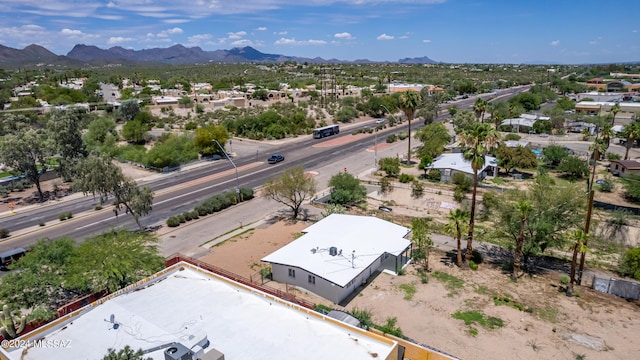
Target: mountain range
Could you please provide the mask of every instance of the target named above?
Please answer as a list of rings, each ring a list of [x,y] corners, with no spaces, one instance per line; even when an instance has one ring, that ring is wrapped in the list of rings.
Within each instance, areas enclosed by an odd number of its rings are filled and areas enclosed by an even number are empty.
[[[187,47],[178,44],[167,48],[156,48],[140,50],[126,49],[118,46],[107,49],[103,49],[90,45],[78,44],[65,56],[57,55],[41,46],[33,44],[28,46],[21,50],[0,45],[0,66],[9,67],[43,65],[59,65],[73,67],[118,64],[200,64],[212,62],[219,63],[273,63],[291,61],[302,63],[377,63],[365,59],[350,61],[339,60],[335,59],[309,58],[263,53],[249,46],[227,50],[204,51],[199,47]],[[433,64],[438,63],[425,56],[418,58],[407,58],[398,60],[398,63],[417,64]]]

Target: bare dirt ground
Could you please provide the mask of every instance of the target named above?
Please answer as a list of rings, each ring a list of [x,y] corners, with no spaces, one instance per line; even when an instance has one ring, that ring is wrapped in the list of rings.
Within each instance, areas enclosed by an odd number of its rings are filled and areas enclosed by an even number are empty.
[[[516,284],[498,268],[482,263],[478,271],[464,270],[448,266],[441,262],[442,253],[434,252],[431,256],[432,271],[425,285],[412,265],[404,275],[396,276],[381,274],[367,285],[344,309],[348,311],[357,308],[371,311],[375,323],[384,324],[388,318],[397,318],[397,324],[406,336],[464,359],[576,359],[580,354],[589,359],[638,359],[640,352],[640,339],[636,336],[640,331],[639,305],[610,295],[602,294],[586,288],[578,288],[579,297],[568,298],[562,291],[558,273],[546,273],[532,277],[524,276]],[[202,260],[242,276],[256,276],[261,266],[261,258],[295,239],[309,223],[280,221],[274,224],[252,229],[213,248]],[[480,310],[486,315],[502,319],[505,326],[492,330],[486,329],[476,324],[469,326],[451,316],[454,312]],[[326,300],[302,291],[288,289],[297,295],[313,302],[340,308]],[[449,286],[436,278],[443,273],[450,274],[462,282],[459,287]],[[494,297],[508,298],[524,310],[494,303]],[[403,284],[416,290],[410,298],[399,286]],[[266,285],[284,290],[284,285],[270,281]],[[475,337],[469,334],[471,326],[479,331]]]

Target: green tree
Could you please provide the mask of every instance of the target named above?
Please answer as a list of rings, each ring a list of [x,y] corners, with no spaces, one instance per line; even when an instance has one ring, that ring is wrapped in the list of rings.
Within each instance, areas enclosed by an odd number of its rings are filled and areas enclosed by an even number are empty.
[[[145,144],[147,137],[147,132],[149,129],[148,125],[145,124],[138,120],[131,120],[124,124],[122,131],[122,137],[126,140],[132,143],[137,144]]]
[[[63,285],[68,274],[67,266],[75,253],[76,242],[68,237],[48,242],[42,239],[32,246],[27,254],[22,257],[15,263],[11,265],[11,269],[15,270],[1,279],[0,294],[0,302],[12,304],[29,313],[32,320],[48,320],[55,316],[55,310],[66,303],[68,298],[75,295]]]
[[[465,210],[459,209],[451,210],[447,219],[449,222],[445,225],[445,232],[449,234],[455,238],[457,242],[457,250],[456,257],[458,267],[462,266],[462,262],[461,239],[463,234],[466,230],[468,225],[469,217],[469,212]]]
[[[478,97],[475,102],[473,106],[473,110],[475,113],[478,120],[482,123],[484,122],[484,115],[488,108],[488,102],[480,97]]]
[[[640,248],[636,247],[627,250],[620,259],[619,264],[619,271],[621,275],[631,277],[637,280],[640,280]]]
[[[415,112],[421,101],[420,93],[413,90],[408,90],[400,95],[399,104],[400,109],[402,110],[407,118],[408,122],[408,145],[407,160],[407,164],[411,164],[411,123],[414,117]]]
[[[130,99],[121,102],[118,109],[118,116],[126,122],[134,119],[141,110],[140,105],[137,99]]]
[[[478,122],[476,116],[471,111],[467,110],[460,110],[456,114],[452,119],[453,124],[455,133],[459,134],[473,127]]]
[[[102,155],[90,155],[78,165],[74,187],[85,194],[100,195],[101,202],[105,202],[111,194],[116,199],[112,202],[117,216],[118,211],[124,208],[126,212],[131,214],[140,229],[144,229],[138,219],[152,212],[153,194],[149,186],[145,186],[141,188],[131,179],[124,176],[121,170],[108,156]]]
[[[552,145],[545,147],[542,151],[544,158],[548,165],[555,167],[555,166],[559,165],[561,161],[570,155],[566,147],[558,145]]]
[[[116,144],[118,140],[118,134],[116,130],[116,124],[113,119],[106,117],[101,117],[89,123],[87,131],[83,136],[83,140],[89,151],[94,150],[112,155],[114,154],[114,149],[116,148]]]
[[[625,198],[632,202],[636,203],[640,203],[640,175],[632,174],[627,174],[626,176],[620,179],[622,183],[625,190],[624,194]]]
[[[495,155],[498,159],[498,167],[505,169],[506,175],[513,169],[535,169],[538,165],[536,154],[533,153],[529,147],[524,147],[520,146],[516,147],[507,147],[504,143],[500,143],[495,151]]]
[[[478,171],[483,168],[485,164],[485,156],[494,148],[498,141],[499,135],[489,124],[476,123],[460,134],[460,142],[463,146],[463,156],[466,161],[470,161],[473,172],[473,186],[469,226],[467,244],[467,251],[465,255],[467,262],[471,259],[473,247],[472,247],[477,194],[478,180]]]
[[[414,243],[415,247],[412,252],[412,256],[416,263],[422,267],[422,271],[428,272],[430,268],[429,265],[429,255],[434,243],[429,235],[429,226],[426,220],[422,218],[413,218],[412,225],[412,242]]]
[[[512,244],[517,244],[519,236],[524,234],[522,253],[526,265],[531,256],[543,254],[548,248],[563,248],[566,239],[562,234],[580,225],[584,222],[586,198],[583,187],[576,184],[560,185],[547,175],[538,175],[526,190],[512,190],[504,192],[491,192],[495,198],[491,205],[495,227],[495,236],[507,240]],[[522,224],[520,213],[514,210],[517,204],[526,201],[531,202],[531,209],[524,224]],[[524,225],[525,231],[520,233]]]
[[[366,189],[354,175],[344,172],[340,172],[330,178],[328,184],[331,188],[330,192],[331,196],[329,202],[334,204],[349,205],[356,205],[366,198]]]
[[[567,289],[566,293],[569,297],[573,296],[573,286],[576,281],[576,274],[578,253],[582,253],[586,252],[586,243],[589,237],[588,233],[581,229],[575,229],[569,233],[565,233],[565,235],[572,244],[571,248],[572,250],[572,257],[570,269],[570,280]]]
[[[87,152],[82,137],[82,129],[88,117],[86,112],[82,109],[71,109],[63,111],[54,111],[49,119],[47,123],[47,129],[54,144],[54,152],[60,155],[58,171],[59,175],[66,181],[71,181],[73,177],[73,168],[78,161],[86,156]]]
[[[446,145],[450,142],[452,138],[444,124],[440,122],[426,125],[418,130],[415,134],[415,138],[419,140],[422,144],[417,151],[418,155],[422,158],[426,155],[434,158],[443,153]]]
[[[584,177],[589,174],[589,167],[586,161],[581,159],[576,156],[568,156],[562,160],[555,170],[564,173],[572,179],[579,179]]]
[[[625,139],[625,151],[624,160],[629,160],[629,151],[633,146],[640,138],[640,121],[637,120],[633,122],[624,126],[621,136]]]
[[[620,107],[619,103],[615,103],[612,107],[610,111],[612,115],[611,126],[614,126],[615,122],[615,118],[618,112],[619,113],[621,111],[621,107]]]
[[[379,160],[378,163],[379,169],[385,172],[387,177],[392,177],[397,178],[400,173],[400,160],[396,157],[387,157]]]
[[[302,205],[304,201],[309,200],[315,195],[317,183],[314,178],[305,174],[301,165],[285,170],[282,175],[267,181],[263,186],[264,196],[269,198],[288,207],[292,210],[292,219],[297,219]]]
[[[224,126],[212,125],[199,128],[195,130],[195,146],[203,157],[211,156],[215,154],[222,154],[222,151],[219,147],[213,140],[216,140],[223,147],[230,138],[230,134]]]
[[[47,167],[46,161],[51,155],[52,143],[47,133],[42,129],[36,129],[23,125],[14,132],[6,135],[0,139],[0,161],[12,170],[16,175],[24,175],[27,180],[36,185],[39,200],[44,202],[44,195],[41,186],[40,179],[42,174]]]
[[[77,253],[71,259],[68,266],[68,284],[74,288],[87,293],[94,292],[106,288],[113,292],[153,274],[164,268],[165,260],[159,253],[157,247],[158,239],[153,235],[143,232],[136,233],[124,230],[114,230],[88,239],[80,244],[77,249]]]
[[[424,171],[424,178],[428,177],[427,176],[427,172],[432,164],[433,163],[433,159],[430,155],[426,154],[422,156],[421,155],[421,160],[419,165],[419,169]]]
[[[518,278],[518,273],[520,270],[520,262],[523,248],[525,240],[525,233],[527,230],[527,224],[528,218],[531,213],[533,209],[532,201],[524,199],[526,200],[521,200],[515,203],[515,209],[520,220],[519,225],[518,234],[516,240],[516,245],[514,253],[513,272],[512,270],[511,279],[515,282]]]
[[[145,358],[142,349],[135,351],[127,344],[124,348],[116,352],[113,348],[108,349],[108,353],[101,360],[150,360],[153,358],[149,357]]]

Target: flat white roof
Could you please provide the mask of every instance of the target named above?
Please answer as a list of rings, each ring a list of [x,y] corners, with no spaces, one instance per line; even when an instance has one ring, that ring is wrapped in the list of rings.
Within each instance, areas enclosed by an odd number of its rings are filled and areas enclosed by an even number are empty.
[[[473,170],[470,161],[465,160],[462,153],[445,153],[447,154],[442,154],[436,158],[429,168],[432,169],[450,169],[463,172],[470,174],[473,174]],[[479,170],[479,173],[483,171],[490,166],[497,166],[497,158],[491,156],[485,155],[485,163],[483,168]]]
[[[384,253],[389,253],[397,256],[407,249],[411,242],[403,237],[409,232],[408,228],[371,216],[362,216],[342,214],[332,214],[327,217],[305,229],[305,235],[263,258],[262,261],[301,268],[325,279],[339,286],[344,287]],[[334,256],[330,255],[330,247],[336,247],[338,254]]]
[[[132,289],[94,306],[89,306],[76,315],[59,322],[51,329],[32,335],[26,334],[22,339],[28,338],[63,341],[69,347],[59,348],[36,347],[8,352],[10,360],[35,360],[102,359],[108,348],[121,349],[128,345],[134,349],[149,349],[173,342],[192,344],[206,337],[210,343],[204,354],[213,349],[222,352],[226,359],[357,359],[386,358],[395,351],[397,343],[338,321],[313,311],[243,286],[185,263],[178,263],[165,274],[137,289]],[[164,353],[162,349],[144,355],[156,360],[164,360]],[[119,325],[116,330],[110,321],[112,316]]]

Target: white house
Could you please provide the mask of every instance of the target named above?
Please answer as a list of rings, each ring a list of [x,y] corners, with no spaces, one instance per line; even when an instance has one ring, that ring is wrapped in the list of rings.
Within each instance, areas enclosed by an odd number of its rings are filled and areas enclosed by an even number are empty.
[[[473,177],[474,172],[470,161],[465,160],[462,153],[445,153],[435,158],[433,163],[427,168],[430,169],[440,170],[442,182],[451,182],[453,175],[457,172],[461,172],[470,177]],[[480,181],[486,177],[487,173],[491,173],[493,176],[497,176],[498,162],[497,158],[486,155],[484,165],[478,172],[478,177]]]
[[[409,262],[412,242],[405,238],[410,230],[407,228],[375,217],[340,214],[333,214],[303,230],[305,235],[263,258],[263,262],[271,263],[273,280],[300,287],[339,304],[378,270],[387,270],[395,273],[397,269],[404,267]]]

